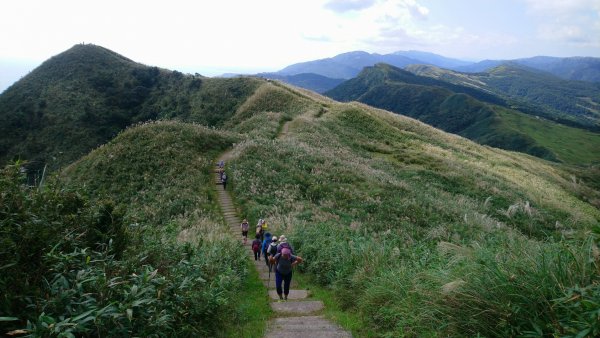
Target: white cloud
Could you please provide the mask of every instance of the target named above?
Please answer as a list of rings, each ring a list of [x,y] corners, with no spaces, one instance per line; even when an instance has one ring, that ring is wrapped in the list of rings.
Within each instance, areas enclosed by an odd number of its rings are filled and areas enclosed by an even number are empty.
[[[376,0],[331,0],[324,3],[324,8],[337,12],[343,13],[349,11],[362,10],[366,8],[370,7],[374,4]]]
[[[564,42],[574,45],[594,47],[600,48],[600,1],[596,0],[524,0],[528,6],[530,14],[536,21],[539,38],[550,41]]]

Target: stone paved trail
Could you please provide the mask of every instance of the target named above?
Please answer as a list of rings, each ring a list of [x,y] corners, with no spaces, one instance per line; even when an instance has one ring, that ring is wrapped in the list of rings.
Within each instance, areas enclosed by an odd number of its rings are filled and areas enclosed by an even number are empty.
[[[324,307],[323,302],[310,299],[310,293],[306,290],[297,290],[296,280],[292,279],[291,289],[287,302],[277,302],[278,296],[275,290],[275,280],[274,273],[269,274],[268,268],[262,256],[260,261],[255,261],[250,245],[253,236],[250,235],[254,226],[250,224],[250,232],[246,247],[249,259],[253,261],[268,294],[271,300],[270,305],[276,315],[267,325],[267,331],[265,337],[296,338],[310,337],[315,338],[342,338],[353,337],[350,333],[320,315]],[[228,192],[222,189],[219,175],[215,170],[215,186],[218,193],[218,200],[226,221],[233,233],[241,239],[240,219]],[[231,158],[231,152],[226,152],[220,156],[217,162],[222,160],[226,162]],[[287,133],[289,121],[284,126],[280,138]]]

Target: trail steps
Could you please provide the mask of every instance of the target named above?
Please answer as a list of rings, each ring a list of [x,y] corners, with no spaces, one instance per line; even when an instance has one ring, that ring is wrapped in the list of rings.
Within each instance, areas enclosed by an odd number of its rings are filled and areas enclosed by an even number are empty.
[[[321,301],[309,300],[310,294],[307,290],[294,289],[297,285],[293,277],[287,302],[278,302],[278,296],[275,290],[275,277],[274,272],[269,272],[263,256],[260,261],[255,261],[250,245],[253,236],[249,235],[248,241],[245,245],[250,259],[254,261],[256,268],[262,281],[266,288],[271,301],[270,305],[276,315],[267,325],[267,331],[265,337],[296,338],[304,337],[323,338],[352,337],[351,334],[318,314],[323,310],[324,305]],[[241,236],[240,219],[230,196],[228,192],[222,188],[219,171],[214,170],[215,186],[218,193],[218,201],[225,219],[231,231],[240,238],[242,244]],[[231,157],[231,150],[221,155],[217,160],[227,162]],[[279,138],[284,137],[288,131],[289,121],[284,124]],[[251,223],[249,234],[253,233],[254,228]]]

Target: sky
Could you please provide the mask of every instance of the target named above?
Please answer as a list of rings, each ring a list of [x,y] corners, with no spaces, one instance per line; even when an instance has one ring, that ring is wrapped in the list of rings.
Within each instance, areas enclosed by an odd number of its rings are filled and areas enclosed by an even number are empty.
[[[81,0],[11,0],[0,2],[0,92],[47,59],[79,43],[92,43],[110,49],[131,59],[148,65],[208,76],[216,76],[226,73],[253,73],[278,70],[295,63],[330,57],[346,52],[359,50],[383,54],[403,50],[419,50],[470,61],[489,59],[513,59],[540,55],[555,56],[600,56],[600,0],[294,0],[170,0],[166,1],[106,0],[99,1]]]

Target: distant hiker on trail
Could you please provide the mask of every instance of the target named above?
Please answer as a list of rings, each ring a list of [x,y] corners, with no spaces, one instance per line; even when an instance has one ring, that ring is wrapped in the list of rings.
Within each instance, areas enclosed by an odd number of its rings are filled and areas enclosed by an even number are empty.
[[[218,163],[218,167],[220,168],[224,168],[224,161],[222,160],[221,159]]]
[[[227,176],[225,173],[226,172],[223,172],[221,178],[222,186],[223,184],[223,189],[226,190]]]
[[[245,245],[247,241],[247,237],[249,228],[249,224],[247,220],[248,219],[244,219],[240,226],[241,226],[242,236],[244,240],[244,245]]]
[[[293,255],[289,248],[283,248],[281,252],[272,257],[269,258],[270,262],[275,265],[276,287],[277,293],[279,297],[279,301],[287,301],[288,296],[293,272],[293,267],[304,261],[301,257]],[[282,288],[282,282],[283,284],[283,291]]]
[[[281,253],[284,248],[288,248],[291,252],[293,254],[294,254],[294,250],[292,246],[287,242],[287,238],[283,235],[282,234],[279,238],[279,243],[277,247],[277,253]]]
[[[261,250],[261,242],[258,235],[256,235],[255,241],[254,239],[251,246],[254,254],[254,257],[255,261],[260,261]]]
[[[266,265],[269,266],[269,262],[267,258],[266,260],[267,256],[268,258],[267,254],[268,246],[269,246],[271,242],[272,236],[270,232],[265,232],[264,235],[264,241],[262,242],[261,251],[263,253],[263,257],[265,257],[265,261]]]
[[[270,258],[275,256],[277,254],[277,250],[278,242],[277,244],[278,238],[274,236],[271,241],[264,255],[265,258],[269,257],[269,263],[267,264],[269,268],[269,272],[271,272],[272,268],[272,264],[270,264]]]
[[[265,240],[264,239],[264,235],[265,231],[263,229],[262,225],[265,221],[263,219],[259,219],[259,220],[256,227],[256,235],[260,236],[261,241]]]

